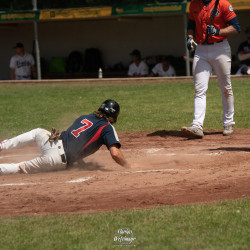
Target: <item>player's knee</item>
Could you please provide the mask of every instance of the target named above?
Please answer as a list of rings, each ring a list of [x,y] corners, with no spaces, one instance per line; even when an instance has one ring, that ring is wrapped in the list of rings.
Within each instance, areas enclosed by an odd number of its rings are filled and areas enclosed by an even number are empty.
[[[30,131],[32,132],[34,136],[40,133],[42,129],[41,128],[37,128]]]
[[[224,92],[225,95],[228,96],[232,96],[233,94],[232,89],[226,89]]]
[[[201,88],[196,88],[195,91],[195,95],[196,97],[200,97],[206,95],[206,89],[205,88],[199,89]]]
[[[37,128],[33,130],[35,133],[39,133],[44,129],[40,128]]]
[[[233,92],[231,87],[223,87],[221,90],[222,94],[226,97],[231,96],[233,96]]]
[[[43,134],[49,135],[50,133],[50,132],[42,128],[37,128],[33,130],[32,130],[34,138],[37,138],[38,135],[45,135]]]

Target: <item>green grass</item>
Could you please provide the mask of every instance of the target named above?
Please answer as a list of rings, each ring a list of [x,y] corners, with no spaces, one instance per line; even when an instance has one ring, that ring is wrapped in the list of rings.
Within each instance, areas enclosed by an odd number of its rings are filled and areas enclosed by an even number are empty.
[[[116,125],[117,131],[137,131],[173,130],[180,129],[182,126],[191,124],[193,117],[193,95],[194,97],[193,82],[188,83],[182,83],[139,85],[105,86],[64,86],[54,85],[50,86],[32,85],[22,86],[18,85],[0,86],[0,123],[1,125],[0,136],[12,136],[29,130],[38,127],[49,129],[54,126],[62,130],[68,127],[74,120],[78,116],[85,113],[90,113],[97,109],[103,100],[110,98],[117,100],[121,106],[121,113]],[[233,80],[233,86],[235,97],[235,119],[237,128],[250,128],[250,121],[248,118],[250,115],[250,98],[249,100],[250,88],[249,79]],[[207,109],[204,129],[222,129],[222,112],[221,95],[217,82],[211,80],[207,96]]]
[[[136,239],[133,243],[137,249],[245,249],[249,249],[250,235],[250,226],[249,213],[250,199],[236,200],[211,204],[203,204],[179,206],[168,206],[146,210],[133,210],[115,211],[107,213],[71,215],[64,215],[36,216],[28,217],[24,216],[16,217],[4,217],[0,218],[0,249],[92,249],[114,249],[117,242],[114,242],[114,238],[119,228],[127,228],[133,231],[133,235]]]

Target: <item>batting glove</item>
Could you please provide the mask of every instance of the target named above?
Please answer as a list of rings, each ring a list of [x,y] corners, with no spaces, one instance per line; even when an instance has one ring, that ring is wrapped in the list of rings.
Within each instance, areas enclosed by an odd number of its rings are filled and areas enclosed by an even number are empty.
[[[219,27],[216,28],[212,25],[208,25],[207,28],[207,34],[210,35],[214,36],[218,36],[220,31]]]
[[[187,46],[188,50],[192,51],[193,50],[195,49],[197,45],[194,41],[193,38],[189,37],[187,39]]]

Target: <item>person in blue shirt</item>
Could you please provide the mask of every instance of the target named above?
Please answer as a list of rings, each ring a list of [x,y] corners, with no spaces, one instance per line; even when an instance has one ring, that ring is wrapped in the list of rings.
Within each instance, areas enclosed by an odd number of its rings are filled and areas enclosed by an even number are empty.
[[[121,145],[114,127],[113,124],[116,123],[120,110],[120,105],[115,101],[110,99],[103,102],[99,109],[93,113],[88,115],[83,115],[76,119],[72,125],[66,130],[61,133],[52,128],[52,133],[44,129],[38,128],[8,140],[6,140],[0,143],[0,151],[21,146],[33,141],[36,141],[42,155],[32,160],[19,163],[7,164],[0,164],[0,174],[23,173],[33,173],[66,169],[69,166],[75,162],[88,156],[96,152],[102,145],[106,145],[114,161],[125,168],[130,168],[130,165],[124,157],[120,149]]]

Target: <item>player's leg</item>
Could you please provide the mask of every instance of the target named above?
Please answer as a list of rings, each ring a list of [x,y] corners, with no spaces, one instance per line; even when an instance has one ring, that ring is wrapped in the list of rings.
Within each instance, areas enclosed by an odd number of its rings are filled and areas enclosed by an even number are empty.
[[[29,173],[29,174],[33,173],[44,172],[61,170],[66,169],[67,165],[66,163],[62,162],[62,159],[56,149],[56,152],[51,152],[51,154],[49,155],[45,155],[32,159],[32,160],[14,164],[15,163],[9,164],[0,164],[0,175],[10,174],[21,173]]]
[[[62,159],[58,153],[58,152],[53,153],[55,154],[41,156],[29,161],[24,162],[19,165],[19,169],[20,169],[22,173],[30,174],[35,173],[45,172],[62,170],[66,169],[67,165],[67,164],[62,162]]]
[[[223,125],[225,129],[224,130],[223,134],[225,135],[229,135],[233,133],[233,127],[235,124],[233,117],[234,117],[234,99],[231,82],[231,50],[229,45],[227,41],[222,42],[224,43],[220,43],[216,45],[216,49],[217,53],[213,60],[214,70],[218,78],[218,80],[222,95],[223,113]]]
[[[206,59],[201,57],[199,58],[195,57],[193,63],[193,67],[194,85],[195,89],[194,108],[194,118],[192,124],[192,126],[196,126],[200,128],[201,129],[203,129],[203,125],[205,117],[206,109],[206,91],[207,93],[209,79],[212,71],[212,68],[210,64]]]
[[[37,128],[26,133],[22,134],[10,139],[5,140],[0,143],[1,150],[7,150],[13,148],[17,148],[25,145],[31,142],[36,141],[41,139],[38,139],[38,135],[41,133],[49,133],[48,131],[43,129]],[[39,146],[39,144],[41,143],[37,142]]]
[[[28,132],[15,137],[10,139],[4,140],[4,141],[0,143],[0,150],[7,150],[13,148],[17,148],[26,145],[26,144],[34,141],[38,138],[38,134],[42,131],[46,131],[48,134],[48,131],[38,128],[39,129],[35,129]],[[11,174],[20,172],[20,165],[23,163],[12,163],[10,164],[0,164],[0,174]]]
[[[194,87],[195,91],[194,106],[194,118],[191,127],[183,127],[182,130],[185,134],[191,136],[199,138],[203,138],[203,125],[205,117],[206,109],[206,94],[208,87],[208,83],[212,70],[211,66],[207,59],[207,56],[206,47],[201,45],[197,47],[196,54],[195,54],[193,62],[193,69]]]
[[[50,142],[49,140],[49,136],[48,131],[44,130],[43,130],[37,135],[36,139],[38,146],[43,154],[41,156],[29,161],[25,162],[24,161],[20,167],[23,173],[32,173],[43,172],[61,170],[66,168],[67,164],[63,162],[61,155],[65,153],[63,147],[62,141],[58,140],[54,142]]]
[[[53,142],[49,142],[49,131],[42,129],[35,129],[35,130],[28,132],[28,136],[24,134],[23,137],[16,139],[12,141],[7,140],[4,145],[5,146],[10,148],[14,145],[20,145],[20,144],[24,145],[24,140],[27,144],[28,141],[36,141],[39,148],[43,155],[32,160],[23,162],[16,164],[0,164],[0,173],[5,174],[16,173],[20,172],[29,173],[33,173],[47,171],[52,171],[66,168],[66,163],[62,162],[61,154],[64,153],[63,146],[61,141]]]
[[[19,169],[20,164],[19,163],[15,164],[13,163],[11,164],[0,164],[0,175],[8,174],[12,174],[20,172],[20,167]]]

